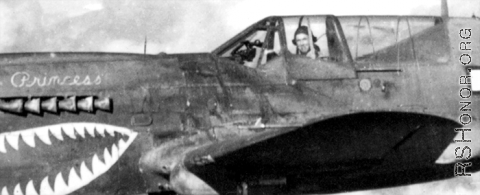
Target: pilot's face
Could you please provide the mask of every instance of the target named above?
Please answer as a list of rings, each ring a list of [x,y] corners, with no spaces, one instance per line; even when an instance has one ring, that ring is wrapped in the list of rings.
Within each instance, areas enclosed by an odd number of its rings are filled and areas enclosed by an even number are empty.
[[[305,53],[309,51],[310,43],[309,45],[308,35],[301,33],[299,34],[297,34],[295,38],[297,44],[297,48],[302,52]]]

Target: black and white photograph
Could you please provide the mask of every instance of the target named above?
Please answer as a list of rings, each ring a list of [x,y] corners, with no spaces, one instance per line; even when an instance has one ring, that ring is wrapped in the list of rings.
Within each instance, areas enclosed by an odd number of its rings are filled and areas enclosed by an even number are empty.
[[[477,195],[480,188],[480,0],[168,0],[0,0],[0,195],[364,195]]]

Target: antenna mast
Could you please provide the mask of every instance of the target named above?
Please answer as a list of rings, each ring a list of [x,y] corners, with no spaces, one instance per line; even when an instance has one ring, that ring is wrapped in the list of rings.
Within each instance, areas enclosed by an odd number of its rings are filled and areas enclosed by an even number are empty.
[[[147,45],[147,37],[145,34],[144,48],[144,55],[146,55]]]
[[[448,8],[447,0],[441,0],[441,16],[444,20],[445,19],[449,17]]]

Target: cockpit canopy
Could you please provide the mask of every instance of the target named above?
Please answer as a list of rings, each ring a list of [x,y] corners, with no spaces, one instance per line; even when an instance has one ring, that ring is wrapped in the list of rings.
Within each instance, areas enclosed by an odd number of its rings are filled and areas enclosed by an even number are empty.
[[[299,46],[296,42],[295,32],[301,27],[308,29],[308,47],[310,53],[304,56],[312,59],[344,64],[371,66],[381,63],[385,65],[398,63],[402,61],[413,61],[417,62],[428,61],[438,63],[446,63],[448,59],[449,47],[445,33],[440,32],[444,29],[436,29],[442,22],[441,17],[427,16],[350,16],[338,17],[329,15],[321,16],[306,16],[268,17],[256,23],[213,51],[216,56],[230,59],[253,68],[263,65],[278,56],[287,55],[299,55]]]

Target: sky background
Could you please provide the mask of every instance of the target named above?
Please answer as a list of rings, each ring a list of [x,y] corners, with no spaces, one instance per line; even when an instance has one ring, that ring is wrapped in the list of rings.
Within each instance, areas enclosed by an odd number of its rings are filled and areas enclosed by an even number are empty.
[[[440,15],[440,0],[370,0],[366,1],[352,0],[306,0],[284,1],[248,0],[169,0],[165,1],[141,0],[0,0],[0,52],[53,51],[102,51],[143,53],[145,36],[147,39],[147,53],[155,54],[160,52],[173,53],[211,51],[218,46],[251,24],[265,17],[273,15],[329,14],[340,15]],[[473,14],[480,16],[480,3],[476,0],[449,0],[450,16],[464,16],[469,17]]]
[[[312,15],[316,14],[357,15],[440,15],[440,0],[338,0],[294,0],[290,1],[242,0],[175,0],[159,1],[145,0],[0,0],[0,52],[69,51],[93,51],[143,53],[145,36],[148,40],[147,53],[155,54],[160,52],[173,53],[198,52],[209,52],[253,23],[265,17],[273,15]],[[442,181],[393,188],[346,193],[352,195],[415,195],[420,194],[443,195],[472,195],[480,192],[480,173],[467,177],[460,177]],[[448,0],[450,16],[463,17],[480,16],[480,0]]]

